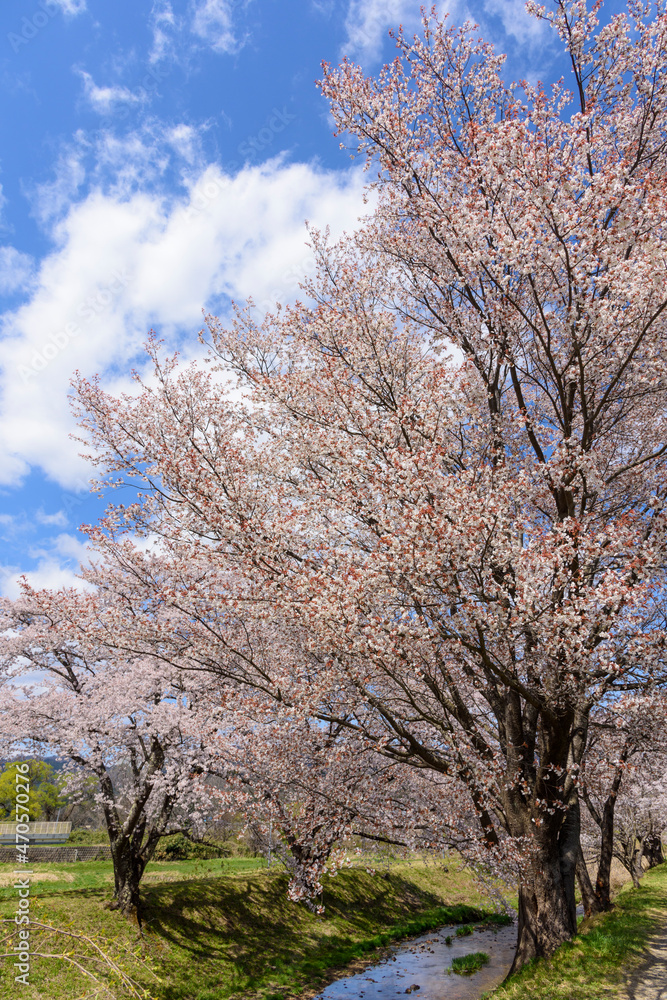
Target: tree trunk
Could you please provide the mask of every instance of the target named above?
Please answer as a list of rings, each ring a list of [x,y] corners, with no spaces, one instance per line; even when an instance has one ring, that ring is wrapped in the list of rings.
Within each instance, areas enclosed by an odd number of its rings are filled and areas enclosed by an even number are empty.
[[[119,909],[124,916],[141,928],[141,909],[139,885],[147,864],[151,859],[161,836],[165,831],[174,806],[175,798],[174,793],[165,794],[162,800],[161,808],[150,824],[144,810],[153,788],[152,778],[155,771],[164,764],[164,752],[156,739],[152,754],[153,760],[140,789],[135,791],[135,798],[128,817],[123,824],[118,811],[113,783],[109,774],[103,766],[96,772],[104,798],[103,807],[110,843],[114,872],[115,891],[113,908]]]
[[[571,939],[576,932],[576,871],[580,848],[580,814],[578,792],[568,773],[569,766],[580,763],[580,751],[586,740],[586,719],[570,712],[561,717],[541,720],[538,749],[536,720],[529,713],[522,718],[517,698],[509,698],[502,730],[508,746],[508,771],[511,776],[520,775],[532,785],[532,797],[526,796],[518,782],[505,793],[505,811],[509,831],[514,837],[529,838],[531,843],[519,886],[518,930],[517,947],[510,975],[535,958],[549,958],[561,944]],[[540,765],[536,772],[532,768],[535,753],[539,753]],[[553,803],[553,808],[545,808],[545,803]]]
[[[653,833],[645,838],[644,847],[644,855],[647,860],[650,869],[665,862],[661,838],[659,834]]]
[[[561,872],[569,920],[575,934],[577,925],[575,888],[576,884],[576,871],[577,863],[581,849],[580,836],[580,807],[578,794],[576,788],[572,788],[569,798],[569,804],[558,837],[558,846]]]
[[[594,913],[599,912],[599,903],[590,878],[581,845],[579,845],[576,872],[577,879],[580,889],[585,916],[588,917]]]
[[[607,911],[612,908],[610,884],[611,866],[613,855],[614,829],[614,811],[616,798],[615,794],[609,796],[605,802],[600,824],[601,840],[600,857],[595,887],[595,893],[600,911]]]
[[[620,757],[620,761],[615,770],[612,784],[601,814],[596,811],[586,793],[584,792],[590,812],[600,829],[601,840],[599,865],[596,879],[595,894],[598,901],[598,911],[607,911],[612,908],[610,880],[614,843],[614,819],[616,802],[624,774],[624,766],[630,752],[631,744],[626,742]]]
[[[141,853],[133,851],[132,838],[121,835],[110,843],[114,870],[115,890],[114,894],[116,906],[125,918],[141,927],[141,907],[139,887],[146,863]]]
[[[633,847],[633,857],[631,869],[631,874],[634,887],[639,888],[643,870],[642,862],[644,853],[644,840],[640,838],[638,846]]]
[[[576,912],[573,904],[576,861],[571,865],[569,837],[568,833],[567,851],[562,859],[557,837],[542,836],[536,844],[531,858],[530,865],[519,886],[518,940],[516,952],[510,973],[516,972],[527,962],[537,957],[549,958],[561,944],[572,938],[576,931]]]

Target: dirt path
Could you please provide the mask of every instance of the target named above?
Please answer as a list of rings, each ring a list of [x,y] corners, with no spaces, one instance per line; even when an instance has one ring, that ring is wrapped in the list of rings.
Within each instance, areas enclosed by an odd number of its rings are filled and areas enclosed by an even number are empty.
[[[627,1000],[667,1000],[667,927],[656,937],[652,939],[649,945],[647,957],[642,964],[634,973],[627,987]]]

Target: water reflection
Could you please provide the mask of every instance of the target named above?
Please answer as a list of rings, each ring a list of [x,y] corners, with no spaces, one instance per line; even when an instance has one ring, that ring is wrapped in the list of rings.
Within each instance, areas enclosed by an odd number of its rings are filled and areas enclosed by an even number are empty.
[[[466,937],[453,937],[451,946],[445,943],[445,937],[455,935],[455,928],[445,927],[392,948],[388,957],[359,974],[332,982],[315,1000],[390,1000],[410,994],[423,1000],[478,1000],[486,992],[498,985],[505,977],[512,963],[516,942],[516,926],[509,926],[494,930],[479,930]],[[487,952],[491,961],[480,971],[470,976],[461,976],[448,972],[453,958],[478,951]]]

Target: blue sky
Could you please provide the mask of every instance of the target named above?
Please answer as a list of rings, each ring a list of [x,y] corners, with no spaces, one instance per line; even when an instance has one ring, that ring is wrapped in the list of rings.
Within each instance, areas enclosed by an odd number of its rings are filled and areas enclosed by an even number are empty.
[[[119,392],[129,387],[129,368],[143,366],[142,345],[152,326],[187,357],[197,356],[203,307],[224,316],[231,300],[253,296],[260,309],[295,296],[300,278],[311,268],[303,220],[338,231],[352,228],[363,211],[364,176],[333,136],[327,108],[315,85],[322,61],[336,62],[346,53],[371,73],[394,54],[389,27],[418,28],[419,3],[410,0],[105,0],[9,0],[0,11],[0,85],[2,92],[0,163],[0,299],[2,347],[0,357],[0,591],[13,597],[18,575],[25,572],[37,586],[71,584],[85,552],[78,524],[95,520],[103,506],[87,494],[88,467],[79,456],[67,396],[72,372],[101,373],[105,385]],[[456,23],[472,17],[498,49],[508,53],[507,77],[553,80],[566,71],[556,40],[524,13],[522,0],[454,0],[445,6]],[[605,7],[607,14],[624,6],[616,0]]]

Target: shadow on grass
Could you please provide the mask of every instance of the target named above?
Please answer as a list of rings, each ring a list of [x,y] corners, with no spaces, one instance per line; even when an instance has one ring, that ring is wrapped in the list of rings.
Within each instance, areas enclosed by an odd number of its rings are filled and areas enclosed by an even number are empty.
[[[467,873],[419,863],[399,865],[384,873],[372,874],[364,868],[353,868],[325,878],[324,917],[286,899],[287,877],[276,870],[179,872],[178,879],[143,883],[145,937],[138,940],[135,927],[101,905],[111,897],[110,867],[78,870],[77,884],[38,883],[33,893],[34,918],[60,929],[88,935],[124,963],[128,973],[157,1000],[282,1000],[297,995],[304,986],[320,987],[324,978],[394,940],[425,932],[445,923],[477,922],[487,916],[475,904],[484,905]],[[33,987],[24,1000],[68,1000],[85,992],[87,985],[81,973],[58,958],[68,943],[46,941],[47,931],[34,941],[44,938],[53,957],[35,962]],[[0,915],[14,922],[15,900],[0,903]],[[13,1000],[14,991],[7,993],[0,984],[0,1000]],[[167,872],[177,874],[176,864],[170,864]]]
[[[263,873],[250,879],[220,880],[197,884],[173,883],[145,888],[145,927],[171,945],[170,982],[164,987],[164,1000],[177,1000],[194,994],[185,991],[181,975],[196,976],[201,1000],[207,997],[207,980],[234,990],[256,989],[270,981],[274,987],[282,984],[295,985],[324,973],[395,939],[428,930],[443,923],[483,920],[484,914],[477,908],[465,905],[443,906],[442,898],[395,873],[383,878],[358,870],[344,872],[327,881],[324,897],[325,917],[317,917],[300,904],[291,903],[286,896],[287,876]],[[174,976],[176,955],[181,973]]]
[[[624,889],[615,900],[615,907],[610,913],[600,914],[582,922],[578,936],[560,948],[548,963],[542,960],[532,962],[493,993],[494,1000],[532,1000],[537,997],[555,1000],[601,1000],[617,993],[618,987],[627,985],[629,976],[644,957],[648,937],[667,925],[667,864],[646,873],[638,889]]]

